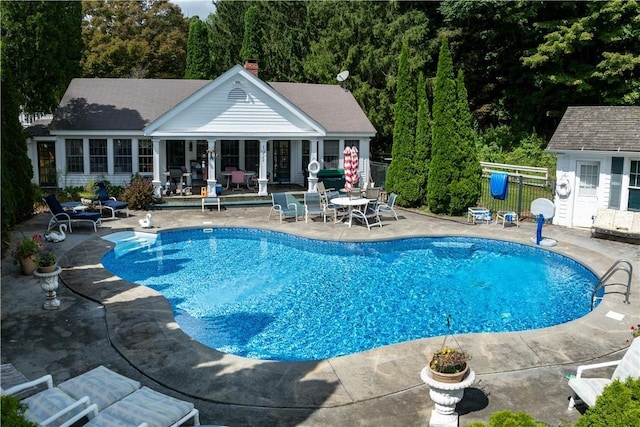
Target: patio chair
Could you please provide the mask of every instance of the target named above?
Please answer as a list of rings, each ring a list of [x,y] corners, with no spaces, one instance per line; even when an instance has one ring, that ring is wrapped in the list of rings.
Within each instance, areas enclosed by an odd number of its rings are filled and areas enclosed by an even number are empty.
[[[333,212],[334,219],[334,223],[338,221],[338,217],[342,218],[347,212],[347,211],[343,206],[339,206],[335,204],[331,203],[331,200],[335,198],[340,197],[340,193],[337,191],[327,191],[326,194],[327,201],[324,208],[327,213]]]
[[[589,406],[593,406],[605,387],[617,379],[623,381],[630,377],[635,379],[640,378],[640,336],[633,340],[622,359],[614,361],[585,365],[579,366],[575,378],[571,378],[568,383],[574,394],[570,397],[568,409],[570,410],[574,408],[576,401],[581,401]],[[611,366],[616,366],[615,370],[610,378],[584,378],[582,375],[584,371],[599,368],[608,367]]]
[[[65,211],[56,197],[55,194],[50,194],[43,199],[49,210],[52,216],[47,228],[49,230],[62,224],[67,224],[70,233],[73,232],[71,223],[74,222],[88,221],[93,224],[94,232],[97,232],[97,227],[101,225],[101,214],[98,212],[76,212],[72,210]]]
[[[272,206],[269,213],[269,220],[273,212],[277,212],[279,214],[280,222],[281,224],[283,217],[290,216],[293,214],[297,223],[298,213],[298,207],[296,203],[292,201],[289,201],[286,193],[272,193]]]
[[[326,223],[326,213],[324,207],[321,202],[320,198],[320,194],[317,192],[305,192],[304,195],[305,222],[308,223],[309,215],[321,215]]]
[[[386,204],[379,204],[377,208],[378,212],[379,216],[380,215],[384,212],[392,212],[395,218],[397,222],[398,221],[398,217],[396,212],[394,208],[395,201],[397,197],[396,193],[391,193]]]
[[[116,218],[116,212],[124,210],[128,218],[129,216],[128,203],[116,200],[116,197],[110,197],[108,193],[108,189],[102,181],[97,183],[98,188],[96,191],[97,199],[100,211],[104,209],[110,210],[112,214],[110,218]]]
[[[232,184],[236,184],[236,187],[232,189],[233,191],[242,190],[241,186],[245,186],[245,172],[243,171],[237,170],[233,170],[231,176],[231,182]]]
[[[362,223],[366,225],[369,230],[370,230],[372,226],[378,225],[382,228],[382,223],[380,219],[378,210],[377,201],[372,201],[363,206],[361,209],[354,208],[351,212],[352,219],[354,218],[358,220]]]

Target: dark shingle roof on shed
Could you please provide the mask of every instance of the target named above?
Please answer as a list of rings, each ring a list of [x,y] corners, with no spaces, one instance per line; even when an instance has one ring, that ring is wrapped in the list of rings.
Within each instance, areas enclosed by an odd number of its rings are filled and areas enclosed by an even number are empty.
[[[548,145],[547,149],[551,151],[582,150],[589,151],[640,152],[640,107],[630,106],[584,106],[580,107],[568,107]]]

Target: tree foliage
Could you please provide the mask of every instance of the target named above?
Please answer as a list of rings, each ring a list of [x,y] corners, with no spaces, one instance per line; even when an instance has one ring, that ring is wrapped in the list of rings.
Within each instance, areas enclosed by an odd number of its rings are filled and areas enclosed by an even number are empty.
[[[189,33],[187,47],[186,67],[184,77],[187,79],[209,79],[211,76],[211,71],[209,49],[208,29],[206,24],[197,17],[193,17],[189,27]]]
[[[85,46],[84,56],[82,62],[84,77],[111,77],[156,78],[180,78],[184,76],[186,61],[186,47],[188,36],[188,22],[183,16],[179,7],[169,2],[157,0],[130,1],[110,0],[82,1],[84,19],[82,23],[82,35]]]
[[[409,206],[415,203],[419,189],[414,188],[415,167],[413,159],[415,144],[416,112],[416,102],[415,87],[412,80],[408,60],[408,47],[406,41],[402,46],[398,62],[398,70],[396,96],[396,103],[394,107],[394,126],[392,152],[392,160],[386,176],[385,187],[388,192],[397,194],[397,203],[402,206]]]
[[[79,65],[82,49],[80,26],[81,20],[81,7],[79,2],[19,1],[2,2],[2,38],[6,55],[2,65],[3,69],[10,68],[12,73],[19,105],[26,113],[50,113],[56,107],[72,78],[78,76],[80,71]]]
[[[415,168],[415,178],[417,191],[415,205],[420,206],[424,204],[426,200],[426,195],[431,153],[432,127],[431,114],[428,101],[426,84],[423,73],[419,72],[418,83],[416,92],[417,100],[417,118],[415,142],[413,163]]]
[[[259,12],[257,6],[253,5],[246,10],[244,18],[244,29],[242,49],[241,55],[243,60],[251,59],[258,60],[261,58],[261,43],[260,36],[261,32],[260,29],[261,25]]]

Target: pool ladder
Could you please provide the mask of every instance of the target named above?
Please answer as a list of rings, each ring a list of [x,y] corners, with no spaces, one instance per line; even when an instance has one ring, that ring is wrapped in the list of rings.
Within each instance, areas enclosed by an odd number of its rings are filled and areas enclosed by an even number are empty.
[[[629,299],[633,268],[630,262],[626,260],[619,259],[614,263],[600,279],[594,289],[591,300],[591,310],[593,310],[597,292],[606,286],[624,286],[624,283],[606,283],[616,272],[621,271],[626,272],[628,277],[627,280],[624,304],[630,304]]]

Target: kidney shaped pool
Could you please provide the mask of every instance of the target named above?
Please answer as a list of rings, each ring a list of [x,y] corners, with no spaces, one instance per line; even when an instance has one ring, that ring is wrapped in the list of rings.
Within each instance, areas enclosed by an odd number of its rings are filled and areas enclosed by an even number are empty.
[[[315,240],[271,231],[239,228],[202,228],[162,232],[156,235],[123,231],[106,237],[117,244],[102,260],[104,267],[125,280],[153,288],[164,295],[172,304],[176,321],[185,332],[203,344],[221,351],[251,358],[277,360],[317,360],[354,353],[398,342],[449,334],[514,331],[548,327],[578,318],[589,312],[592,292],[598,279],[587,267],[565,256],[538,247],[488,239],[457,237],[421,237],[369,242],[342,242]]]

